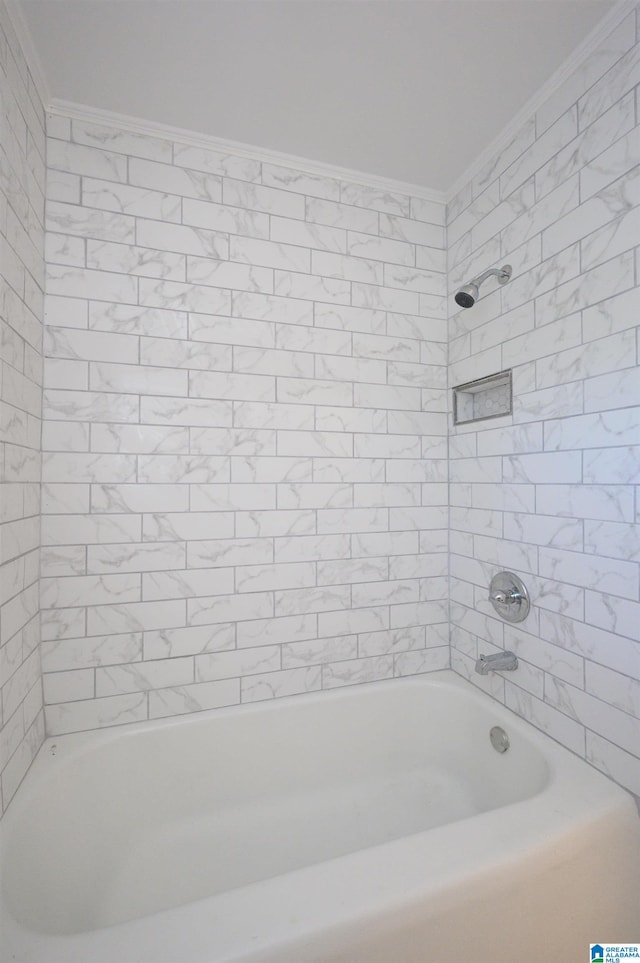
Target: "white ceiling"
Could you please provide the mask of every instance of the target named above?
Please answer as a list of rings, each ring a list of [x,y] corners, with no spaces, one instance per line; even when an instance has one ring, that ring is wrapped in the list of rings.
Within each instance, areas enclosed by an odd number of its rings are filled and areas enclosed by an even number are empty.
[[[53,97],[370,173],[446,191],[613,6],[611,2],[584,0],[359,0],[22,0],[22,6]]]

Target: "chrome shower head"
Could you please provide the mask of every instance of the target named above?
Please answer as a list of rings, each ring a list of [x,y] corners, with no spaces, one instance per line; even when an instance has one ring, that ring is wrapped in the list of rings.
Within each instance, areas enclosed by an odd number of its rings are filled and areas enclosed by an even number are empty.
[[[455,294],[455,300],[458,305],[464,308],[469,308],[473,306],[479,295],[479,291],[478,286],[472,282],[462,286]]]
[[[489,276],[496,276],[500,285],[506,284],[511,277],[512,273],[512,266],[507,264],[500,269],[491,269],[474,278],[469,282],[461,286],[456,292],[454,297],[457,304],[463,308],[470,308],[475,304],[479,296],[479,287]]]

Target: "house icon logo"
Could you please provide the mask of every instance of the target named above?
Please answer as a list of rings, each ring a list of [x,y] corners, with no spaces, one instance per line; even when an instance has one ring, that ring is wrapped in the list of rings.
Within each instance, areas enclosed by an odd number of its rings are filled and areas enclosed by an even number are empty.
[[[604,957],[604,949],[602,945],[596,944],[592,944],[590,950],[591,948],[591,963],[603,963]]]

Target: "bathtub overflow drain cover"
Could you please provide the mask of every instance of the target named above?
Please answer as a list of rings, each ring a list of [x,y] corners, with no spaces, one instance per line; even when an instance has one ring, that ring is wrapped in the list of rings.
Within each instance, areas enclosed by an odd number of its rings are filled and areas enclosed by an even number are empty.
[[[493,726],[490,731],[490,740],[493,747],[497,752],[502,753],[506,752],[509,748],[510,744],[509,737],[503,728],[499,726]]]

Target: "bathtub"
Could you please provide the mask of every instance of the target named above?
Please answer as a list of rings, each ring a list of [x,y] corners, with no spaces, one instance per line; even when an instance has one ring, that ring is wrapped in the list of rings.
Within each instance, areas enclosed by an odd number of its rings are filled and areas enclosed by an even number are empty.
[[[1,960],[25,963],[220,963],[226,961],[285,963],[527,963],[588,960],[589,942],[640,940],[640,821],[630,795],[448,670],[431,675],[381,683],[47,740],[0,826],[2,877],[0,919]],[[488,735],[495,725],[505,729],[511,748],[499,754]]]

